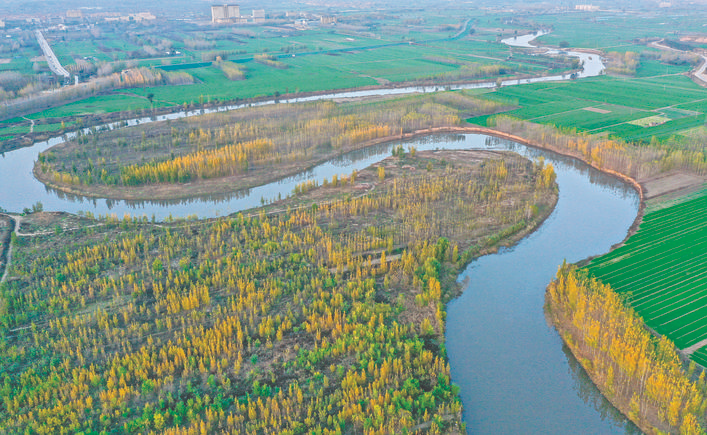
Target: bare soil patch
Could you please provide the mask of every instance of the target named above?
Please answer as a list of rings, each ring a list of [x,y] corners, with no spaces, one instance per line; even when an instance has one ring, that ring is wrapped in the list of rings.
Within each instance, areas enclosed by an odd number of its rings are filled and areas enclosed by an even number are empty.
[[[612,112],[609,110],[601,109],[593,107],[586,107],[581,110],[583,110],[601,114],[607,114]]]
[[[682,195],[701,188],[707,181],[704,177],[682,172],[673,172],[656,176],[640,182],[644,189],[646,199],[652,199],[669,194],[677,194]]]

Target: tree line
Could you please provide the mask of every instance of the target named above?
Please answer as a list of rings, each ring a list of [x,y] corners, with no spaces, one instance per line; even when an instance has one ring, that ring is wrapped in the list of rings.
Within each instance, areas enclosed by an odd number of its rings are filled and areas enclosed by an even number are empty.
[[[614,290],[574,266],[563,264],[554,280],[547,289],[546,302],[548,315],[562,335],[564,340],[605,395],[621,409],[643,430],[649,433],[703,434],[707,407],[707,382],[703,371],[695,381],[693,362],[687,374],[683,369],[677,350],[671,341],[664,337],[655,337],[646,330],[642,318],[626,304]]]
[[[129,185],[164,182],[181,182],[198,178],[205,173],[225,175],[260,170],[263,175],[272,176],[265,168],[274,163],[294,165],[305,167],[312,163],[356,148],[370,141],[427,128],[459,125],[462,117],[472,113],[489,113],[499,109],[502,104],[485,101],[461,92],[444,93],[391,99],[378,102],[339,103],[324,101],[293,105],[284,104],[244,109],[227,113],[218,113],[172,122],[164,122],[128,129],[80,135],[75,140],[51,149],[41,155],[37,164],[40,176],[59,185]],[[232,155],[236,149],[246,149],[266,139],[271,141],[266,154],[243,152],[236,158],[220,160],[218,171],[212,171],[204,155]],[[189,160],[191,169],[174,172],[173,168],[183,166]],[[154,173],[150,177],[128,175],[137,172]],[[163,168],[172,175],[157,175],[158,168]]]

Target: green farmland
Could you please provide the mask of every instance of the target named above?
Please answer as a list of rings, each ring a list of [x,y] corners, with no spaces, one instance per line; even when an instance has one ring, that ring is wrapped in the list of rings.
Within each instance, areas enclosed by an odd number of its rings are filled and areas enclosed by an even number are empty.
[[[591,134],[603,134],[630,142],[649,142],[653,139],[664,140],[674,136],[689,136],[689,131],[705,124],[707,109],[707,92],[681,73],[651,77],[624,78],[604,76],[573,81],[536,83],[530,85],[506,87],[489,91],[485,94],[486,98],[518,107],[505,114],[521,119],[562,128],[575,129],[579,132]],[[659,69],[662,65],[655,61],[646,61],[650,68]],[[470,119],[472,123],[486,125],[484,118]]]
[[[707,367],[707,350],[703,341],[707,338],[707,257],[707,190],[703,190],[697,197],[675,205],[648,213],[644,218],[639,231],[628,240],[625,245],[591,262],[587,267],[590,273],[626,296],[629,303],[644,319],[647,325],[658,333],[672,339],[678,348],[683,349],[702,343],[702,347],[691,355],[692,360]]]

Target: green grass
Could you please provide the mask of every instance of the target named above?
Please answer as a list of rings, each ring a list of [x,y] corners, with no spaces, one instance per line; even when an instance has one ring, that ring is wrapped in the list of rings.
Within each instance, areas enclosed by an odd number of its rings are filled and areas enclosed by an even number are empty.
[[[707,93],[692,82],[689,78],[681,76],[670,76],[661,81],[645,79],[624,79],[609,77],[599,77],[580,80],[570,83],[557,84],[554,88],[549,88],[545,92],[557,99],[568,98],[582,98],[588,100],[649,110],[688,102],[707,97]]]
[[[681,74],[687,72],[691,69],[690,66],[683,65],[679,66],[662,63],[656,60],[642,59],[639,66],[636,70],[636,77],[640,78],[645,77],[649,77],[673,74]]]
[[[616,291],[627,296],[627,300],[645,320],[646,324],[660,334],[667,335],[681,349],[707,339],[707,255],[707,190],[703,190],[696,198],[665,208],[648,213],[644,218],[639,231],[628,240],[625,245],[591,262],[587,268],[592,275],[611,285]],[[695,356],[703,365],[707,360],[707,354],[704,350]]]
[[[122,59],[145,43],[155,45],[155,40],[167,39],[184,54],[173,58],[137,59],[140,66],[186,65],[200,62],[203,53],[218,50],[239,50],[246,54],[228,55],[229,60],[246,59],[265,51],[277,55],[294,47],[296,56],[279,59],[290,67],[282,70],[247,61],[247,80],[236,82],[227,80],[219,70],[211,67],[188,69],[200,82],[193,85],[140,88],[123,91],[135,96],[115,95],[96,97],[32,115],[36,117],[77,115],[149,108],[144,96],[155,93],[155,105],[177,105],[202,101],[242,99],[288,93],[330,90],[441,77],[460,69],[454,62],[436,61],[439,57],[480,64],[502,64],[511,70],[525,74],[555,73],[549,59],[516,49],[512,50],[495,40],[499,34],[523,33],[535,23],[553,24],[553,33],[542,37],[540,42],[553,43],[566,40],[573,46],[619,51],[657,52],[652,48],[632,43],[636,37],[668,36],[675,30],[703,30],[701,20],[688,14],[650,17],[628,14],[603,13],[599,15],[580,13],[538,15],[518,20],[514,14],[462,9],[421,15],[409,11],[374,19],[364,18],[364,23],[375,24],[369,31],[349,31],[341,27],[324,28],[284,35],[267,26],[242,28],[251,36],[236,33],[230,28],[171,27],[165,32],[161,25],[146,25],[138,36],[131,39],[117,28],[106,26],[94,37],[66,39],[64,34],[50,35],[55,52],[68,64],[73,56],[95,57],[100,60]],[[654,136],[662,138],[700,126],[707,109],[707,92],[682,75],[689,67],[661,64],[658,60],[643,59],[635,78],[599,77],[574,81],[542,83],[485,91],[486,97],[516,106],[511,115],[532,121],[591,132],[606,132],[627,140],[649,140]],[[459,24],[471,17],[475,33],[455,41],[421,42],[448,37],[456,32],[443,26]],[[31,72],[32,66],[28,59],[38,49],[24,48],[21,57],[0,68]],[[662,113],[672,120],[660,126],[644,127],[628,124],[637,119]],[[185,48],[182,38],[214,40],[214,46],[201,50]],[[371,49],[361,47],[404,42],[413,38],[416,43]],[[301,55],[310,51],[348,49],[336,55],[321,54]],[[581,110],[587,107],[607,108],[612,113],[602,114]]]
[[[119,94],[95,96],[59,107],[30,115],[27,117],[34,119],[61,117],[114,112],[120,110],[130,110],[147,109],[151,107],[149,102],[146,98]],[[154,107],[160,107],[170,105],[154,98]]]
[[[573,47],[579,47],[601,49],[608,51],[620,51],[622,47],[629,45],[634,38],[657,37],[670,37],[675,38],[674,31],[704,33],[704,19],[700,14],[671,11],[671,14],[661,14],[648,15],[642,14],[602,13],[574,13],[546,14],[533,17],[535,21],[553,27],[553,32],[540,38],[541,43],[558,45],[560,41],[566,41]]]
[[[581,108],[558,114],[536,118],[532,121],[545,124],[565,126],[571,126],[575,128],[579,131],[590,131],[605,128],[610,125],[620,124],[645,117],[645,112],[620,106],[601,105],[584,106],[609,111],[609,113],[598,113]]]
[[[101,51],[93,40],[80,41],[72,40],[70,41],[55,41],[51,43],[52,48],[62,64],[67,65],[74,63],[73,56],[84,57],[94,57],[101,61],[110,61],[113,59],[105,53]]]
[[[14,58],[8,55],[7,57],[4,55],[0,57],[12,58],[10,62],[0,64],[0,71],[16,71],[25,74],[31,74],[32,72],[33,64],[28,57]]]
[[[18,135],[22,135],[30,133],[30,125],[22,125],[20,126],[15,126],[7,128],[4,128],[0,130],[3,137],[10,138]],[[61,123],[52,123],[50,124],[43,124],[35,125],[34,130],[32,130],[36,133],[49,132],[61,132]],[[71,126],[71,123],[67,123],[66,126],[67,128]],[[5,136],[10,135],[12,136]]]
[[[156,98],[178,104],[198,101],[200,97],[226,99],[249,98],[288,92],[308,92],[366,86],[379,84],[383,80],[394,82],[401,82],[431,77],[440,74],[456,71],[460,66],[431,60],[432,57],[452,57],[467,61],[485,64],[498,62],[492,59],[470,57],[464,50],[464,44],[451,43],[447,44],[425,46],[409,45],[397,46],[366,50],[355,50],[334,55],[322,54],[290,57],[279,59],[290,67],[284,70],[277,69],[252,62],[245,62],[248,71],[246,80],[235,82],[227,80],[220,71],[214,68],[198,68],[189,70],[201,83],[195,85],[171,87],[156,87],[130,91],[138,95],[146,95],[149,91],[155,94]]]

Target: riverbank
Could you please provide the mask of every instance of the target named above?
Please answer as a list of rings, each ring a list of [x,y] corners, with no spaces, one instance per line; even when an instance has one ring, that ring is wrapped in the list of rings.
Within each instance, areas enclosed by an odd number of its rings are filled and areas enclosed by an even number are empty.
[[[134,187],[95,185],[74,185],[53,181],[50,175],[42,172],[38,163],[34,165],[33,173],[36,178],[50,188],[69,194],[93,198],[104,198],[137,201],[172,200],[186,199],[198,196],[226,194],[252,188],[276,181],[308,170],[326,161],[351,151],[362,149],[376,145],[406,140],[437,134],[483,134],[509,140],[536,148],[552,151],[564,156],[575,158],[605,173],[632,185],[640,195],[642,205],[631,234],[637,229],[645,206],[643,188],[637,181],[621,173],[600,167],[584,159],[581,155],[552,147],[506,132],[484,127],[468,126],[448,126],[423,129],[412,132],[388,136],[363,142],[348,148],[336,155],[328,155],[324,157],[303,162],[290,163],[279,168],[276,175],[269,171],[260,171],[255,177],[249,174],[211,179],[205,179],[183,184],[167,183]]]
[[[700,425],[704,412],[704,377],[695,383],[685,371],[673,344],[666,337],[656,336],[645,327],[643,319],[610,287],[589,276],[586,271],[576,270],[575,266],[563,264],[554,280],[548,287],[545,306],[548,319],[560,333],[564,341],[604,396],[628,417],[646,434],[678,433],[687,434],[705,433]]]
[[[145,109],[76,116],[54,117],[35,119],[25,118],[26,112],[18,116],[25,120],[19,123],[10,124],[6,126],[30,126],[34,127],[44,125],[65,125],[63,129],[52,131],[30,132],[22,135],[0,141],[0,153],[9,152],[16,149],[31,146],[35,143],[48,140],[53,137],[71,133],[94,126],[116,123],[138,118],[152,118],[168,116],[186,112],[197,113],[201,112],[208,113],[260,105],[306,101],[317,99],[357,98],[369,94],[374,97],[384,95],[387,90],[394,95],[401,95],[473,88],[493,88],[497,82],[486,79],[476,79],[474,80],[420,80],[338,89],[276,95],[222,101],[217,98],[201,104],[178,105]],[[544,74],[540,75],[519,74],[501,77],[505,84],[515,81],[524,82],[550,77]],[[567,70],[562,76],[578,73],[579,70]],[[66,104],[75,103],[82,100],[69,100]],[[119,94],[127,91],[120,90]]]

